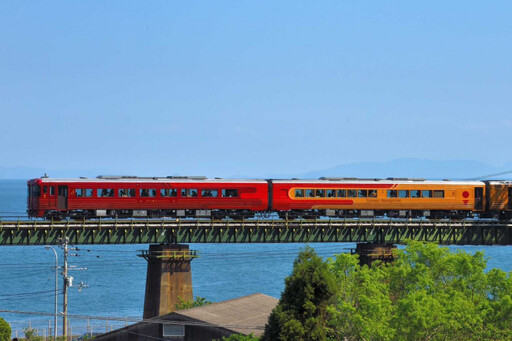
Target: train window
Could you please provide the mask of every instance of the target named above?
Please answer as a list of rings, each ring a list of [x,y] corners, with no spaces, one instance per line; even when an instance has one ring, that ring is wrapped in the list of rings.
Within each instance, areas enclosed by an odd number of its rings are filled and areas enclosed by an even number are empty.
[[[354,198],[357,197],[357,190],[348,190],[348,197]]]
[[[43,194],[46,194],[47,192],[47,186],[43,186]]]
[[[52,197],[55,193],[55,187],[54,186],[50,186],[50,194]]]
[[[161,196],[164,197],[176,197],[177,195],[177,193],[176,189],[161,189],[160,192]]]
[[[114,190],[112,189],[97,189],[97,197],[114,197]]]
[[[76,197],[84,197],[84,193],[83,189],[75,189],[75,193]]]
[[[358,197],[361,198],[366,198],[368,195],[368,191],[366,190],[358,190]]]
[[[314,197],[314,190],[312,189],[307,189],[306,192],[306,197]]]
[[[317,189],[315,192],[315,196],[318,197],[323,197],[321,198],[325,197],[325,190],[323,190]]]
[[[295,192],[295,196],[296,198],[300,198],[304,197],[304,190],[302,189],[296,189]]]
[[[129,189],[123,188],[118,190],[118,196],[123,198],[126,197],[135,197],[135,189]]]
[[[434,190],[434,196],[432,197],[437,198],[444,198],[445,195],[444,190]]]
[[[222,197],[237,197],[238,195],[238,190],[236,189],[223,189],[222,192]]]
[[[368,197],[372,198],[376,198],[377,196],[377,190],[368,190]]]
[[[421,194],[421,191],[419,190],[411,190],[410,193],[410,197],[413,198],[420,198]]]
[[[344,197],[342,198],[346,197],[346,190],[337,190],[337,197]]]
[[[409,191],[407,190],[399,190],[398,193],[398,197],[401,198],[408,198],[409,196]]]
[[[34,195],[37,197],[40,197],[41,195],[41,187],[36,185],[37,186],[34,186],[35,191]]]
[[[398,191],[396,190],[388,190],[387,193],[387,197],[390,198],[397,198],[398,196]]]
[[[432,198],[432,190],[423,190],[422,193],[422,197],[425,198]]]
[[[140,197],[156,197],[156,189],[140,189]]]
[[[92,197],[93,195],[93,189],[85,189],[85,197]]]
[[[332,198],[336,196],[336,191],[334,190],[327,190],[327,197]]]
[[[204,197],[218,197],[218,190],[214,189],[203,189],[201,192],[201,196]]]

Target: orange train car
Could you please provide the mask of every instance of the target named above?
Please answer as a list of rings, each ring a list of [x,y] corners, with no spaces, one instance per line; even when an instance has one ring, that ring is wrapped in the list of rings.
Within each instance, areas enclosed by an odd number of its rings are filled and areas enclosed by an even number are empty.
[[[485,183],[476,181],[427,181],[423,179],[406,179],[402,178],[374,179],[322,178],[318,180],[273,180],[273,209],[281,212],[282,217],[310,216],[353,217],[357,216],[368,217],[380,216],[397,217],[420,217],[439,218],[444,217],[463,218],[470,217],[477,213],[484,213]]]

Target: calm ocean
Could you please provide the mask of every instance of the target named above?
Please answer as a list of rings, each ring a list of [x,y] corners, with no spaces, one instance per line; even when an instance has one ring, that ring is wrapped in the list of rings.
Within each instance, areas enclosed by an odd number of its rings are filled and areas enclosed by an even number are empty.
[[[142,318],[146,273],[146,261],[137,256],[139,250],[146,250],[149,245],[79,245],[78,257],[70,257],[70,264],[87,270],[73,271],[74,285],[70,290],[68,313],[85,317],[70,319],[74,334],[85,332],[87,323],[85,316],[124,317]],[[284,286],[284,279],[291,271],[294,259],[304,244],[191,244],[189,248],[199,251],[200,257],[192,262],[194,295],[204,297],[211,301],[221,301],[258,292],[279,298]],[[0,246],[0,310],[9,310],[50,313],[54,311],[54,255],[52,251],[40,246]],[[0,180],[0,217],[23,215],[26,209],[26,182],[18,180]],[[488,267],[512,271],[512,247],[496,246],[466,246],[450,248],[474,252],[482,249],[488,258]],[[22,330],[30,323],[33,328],[48,328],[48,321],[53,321],[52,316],[31,315],[0,312],[0,316],[12,324],[13,335],[23,336]],[[324,258],[356,247],[351,243],[332,243],[328,244],[310,244]],[[125,322],[90,319],[89,323],[96,333],[123,326]],[[79,290],[80,281],[88,286]],[[62,253],[59,248],[59,263],[62,263]],[[62,280],[59,276],[59,286],[61,290]],[[62,299],[59,295],[59,312]]]

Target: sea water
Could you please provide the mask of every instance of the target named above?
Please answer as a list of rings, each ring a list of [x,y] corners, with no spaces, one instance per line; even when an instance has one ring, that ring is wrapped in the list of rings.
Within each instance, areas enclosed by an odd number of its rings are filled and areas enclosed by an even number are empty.
[[[78,250],[70,252],[78,256],[69,257],[69,263],[78,269],[69,273],[74,278],[73,285],[69,290],[68,315],[80,315],[69,319],[75,335],[85,333],[88,324],[94,333],[121,327],[133,320],[142,318],[147,264],[145,260],[137,256],[140,251],[149,249],[147,244],[133,245],[78,245]],[[204,297],[213,303],[259,292],[279,298],[284,286],[284,279],[291,271],[295,257],[304,244],[190,244],[190,249],[199,251],[200,257],[192,261],[192,278],[194,295]],[[30,314],[0,312],[0,316],[10,323],[13,329],[13,335],[23,336],[23,329],[29,326],[40,329],[39,334],[47,333],[49,322],[53,328],[55,272],[54,268],[55,258],[53,252],[41,246],[0,246],[0,310],[29,312]],[[0,216],[10,220],[24,217],[26,209],[26,182],[18,180],[0,180]],[[505,271],[512,271],[512,246],[451,246],[452,250],[462,249],[468,252],[484,251],[488,260],[488,268],[499,268]],[[355,248],[355,243],[310,243],[321,257],[328,257]],[[59,312],[62,312],[62,277],[59,273]],[[59,256],[59,265],[62,265],[62,250],[55,246]],[[94,317],[110,317],[111,319],[98,319]],[[59,331],[63,327],[59,319]]]

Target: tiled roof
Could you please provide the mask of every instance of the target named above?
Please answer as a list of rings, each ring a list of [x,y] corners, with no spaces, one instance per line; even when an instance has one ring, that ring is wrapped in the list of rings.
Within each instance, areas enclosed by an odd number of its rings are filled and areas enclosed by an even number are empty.
[[[204,306],[174,312],[168,315],[179,315],[197,320],[228,329],[239,333],[248,334],[252,333],[256,336],[261,335],[264,327],[272,310],[277,304],[279,300],[273,297],[259,293],[256,293],[251,295],[237,298]]]

